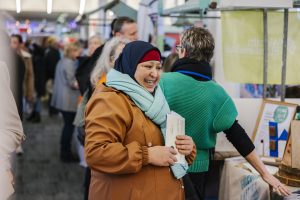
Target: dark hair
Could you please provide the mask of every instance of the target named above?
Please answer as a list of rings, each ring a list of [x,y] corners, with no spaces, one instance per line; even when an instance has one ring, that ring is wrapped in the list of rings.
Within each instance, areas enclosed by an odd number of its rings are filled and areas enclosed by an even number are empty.
[[[12,33],[11,38],[15,37],[13,38],[17,38],[18,41],[21,45],[23,42],[23,40],[21,35],[17,34],[13,34]]]
[[[110,27],[111,27],[110,38],[112,38],[114,34],[114,30],[113,29],[114,25],[117,20],[117,18],[116,18],[112,20]]]
[[[165,59],[163,63],[163,68],[164,72],[171,72],[171,69],[173,65],[179,58],[178,54],[174,52],[174,53],[169,54]]]
[[[120,17],[118,17],[114,22],[113,27],[112,31],[113,29],[113,34],[118,33],[116,32],[121,32],[123,25],[129,23],[137,23],[134,20],[128,17],[124,16]]]

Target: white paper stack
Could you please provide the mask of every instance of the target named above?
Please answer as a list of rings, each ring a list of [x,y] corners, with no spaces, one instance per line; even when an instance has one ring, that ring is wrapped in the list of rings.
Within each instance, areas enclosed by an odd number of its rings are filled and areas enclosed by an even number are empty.
[[[166,135],[166,141],[165,145],[170,147],[174,147],[174,148],[177,152],[176,159],[177,157],[177,162],[175,163],[180,163],[184,164],[185,162],[185,156],[179,153],[176,147],[175,140],[176,142],[176,136],[179,135],[185,135],[185,119],[181,116],[175,112],[172,111],[170,114],[167,114],[167,118]]]

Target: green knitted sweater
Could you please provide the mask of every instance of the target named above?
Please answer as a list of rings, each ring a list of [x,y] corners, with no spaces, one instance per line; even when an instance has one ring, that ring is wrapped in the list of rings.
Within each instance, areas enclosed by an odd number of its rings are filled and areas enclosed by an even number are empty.
[[[185,125],[186,134],[192,137],[197,147],[197,156],[193,163],[189,168],[189,172],[203,172],[208,171],[209,163],[209,150],[215,146],[216,142],[216,134],[231,127],[233,124],[237,116],[237,111],[231,98],[222,87],[213,81],[199,81],[189,76],[176,72],[164,73],[159,83],[171,109],[185,118],[186,126]]]

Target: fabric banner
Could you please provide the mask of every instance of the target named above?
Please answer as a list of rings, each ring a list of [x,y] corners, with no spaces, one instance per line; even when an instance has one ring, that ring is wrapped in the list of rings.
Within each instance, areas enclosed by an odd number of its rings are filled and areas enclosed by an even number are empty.
[[[269,200],[270,198],[269,188],[268,184],[264,182],[260,176],[249,171],[243,168],[242,163],[246,162],[244,158],[238,157],[233,158],[225,159],[224,167],[222,173],[220,183],[219,196],[219,200]]]
[[[223,11],[221,16],[222,24],[222,35],[223,57],[223,62],[225,77],[228,81],[240,83],[252,83],[263,84],[263,50],[264,46],[263,37],[263,11]],[[268,11],[268,84],[281,84],[282,64],[283,34],[283,12],[275,11]],[[289,12],[287,58],[286,84],[300,84],[300,66],[299,62],[300,48],[300,36],[299,32],[300,28],[300,20],[299,13],[293,12]]]

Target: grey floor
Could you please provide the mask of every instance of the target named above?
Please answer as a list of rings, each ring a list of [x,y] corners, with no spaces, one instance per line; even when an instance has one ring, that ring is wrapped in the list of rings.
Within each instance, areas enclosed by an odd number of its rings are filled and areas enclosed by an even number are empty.
[[[83,185],[84,169],[76,163],[70,164],[62,163],[59,159],[59,143],[62,125],[62,118],[59,116],[52,118],[48,117],[47,113],[43,111],[42,123],[34,124],[24,121],[24,128],[26,135],[26,140],[23,144],[24,154],[21,156],[17,156],[15,169],[16,169],[16,182],[15,186],[16,192],[12,199],[17,200],[83,200]]]

